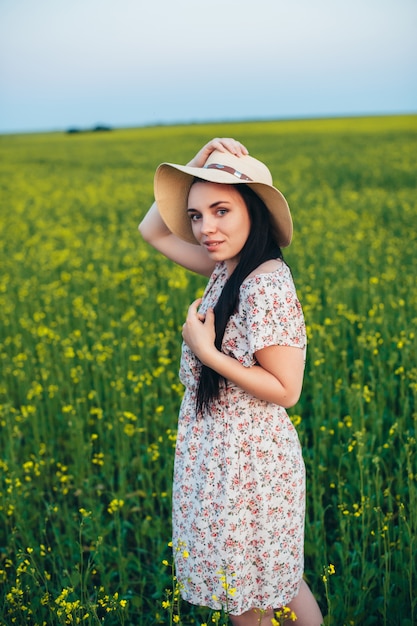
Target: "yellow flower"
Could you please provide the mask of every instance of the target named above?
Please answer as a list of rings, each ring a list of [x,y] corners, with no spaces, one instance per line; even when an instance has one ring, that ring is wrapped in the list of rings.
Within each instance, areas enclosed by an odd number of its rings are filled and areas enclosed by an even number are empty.
[[[113,499],[110,503],[107,509],[107,511],[111,514],[115,513],[116,512],[123,507],[124,504],[124,500],[120,499]]]

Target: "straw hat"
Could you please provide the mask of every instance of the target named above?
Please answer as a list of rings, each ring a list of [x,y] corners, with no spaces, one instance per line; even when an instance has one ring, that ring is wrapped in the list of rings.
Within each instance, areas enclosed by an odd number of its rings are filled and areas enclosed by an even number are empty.
[[[203,167],[197,167],[183,166],[171,163],[161,163],[156,170],[154,181],[154,188],[155,198],[162,218],[171,232],[186,241],[194,244],[198,243],[193,236],[190,219],[187,214],[187,201],[191,185],[196,177],[203,180],[215,183],[236,185],[247,184],[261,198],[271,214],[275,237],[281,248],[290,245],[292,234],[292,220],[288,204],[282,193],[274,187],[270,171],[262,162],[250,156],[237,157],[229,152],[222,152],[215,150],[210,155]]]

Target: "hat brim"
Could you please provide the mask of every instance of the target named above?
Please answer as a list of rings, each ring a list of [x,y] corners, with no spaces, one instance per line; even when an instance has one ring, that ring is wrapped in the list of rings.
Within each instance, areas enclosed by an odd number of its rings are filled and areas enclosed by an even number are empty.
[[[271,214],[271,221],[276,241],[280,247],[286,247],[291,243],[293,226],[290,210],[284,195],[276,188],[262,182],[241,180],[232,174],[214,169],[198,168],[170,163],[163,163],[157,168],[154,179],[154,190],[155,198],[161,217],[171,232],[187,242],[199,245],[192,232],[191,222],[186,212],[189,192],[194,179],[198,178],[215,183],[235,185],[248,185],[262,200]]]

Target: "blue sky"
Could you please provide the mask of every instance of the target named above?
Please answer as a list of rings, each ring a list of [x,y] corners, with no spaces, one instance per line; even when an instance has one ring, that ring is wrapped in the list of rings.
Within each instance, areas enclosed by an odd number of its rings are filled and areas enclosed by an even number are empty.
[[[56,130],[72,127],[88,128],[100,123],[118,127],[165,123],[417,112],[417,0],[251,0],[202,2],[196,0],[0,0],[0,132]]]

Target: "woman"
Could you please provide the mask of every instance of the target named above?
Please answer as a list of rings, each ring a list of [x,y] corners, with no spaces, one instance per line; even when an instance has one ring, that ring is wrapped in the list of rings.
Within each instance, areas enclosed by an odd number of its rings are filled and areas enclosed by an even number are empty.
[[[303,578],[305,472],[298,438],[285,409],[297,403],[302,387],[306,342],[304,320],[288,266],[283,261],[281,248],[290,244],[293,223],[285,197],[273,185],[268,167],[250,156],[241,142],[227,138],[210,140],[186,166],[164,163],[159,166],[155,175],[155,202],[138,228],[146,241],[174,262],[203,275],[210,276],[203,298],[191,303],[183,329],[183,347],[180,376],[185,392],[180,412],[174,474],[173,501],[173,540],[176,571],[183,598],[194,604],[226,609],[234,626],[271,625],[275,610],[288,605],[296,614],[298,626],[317,626],[323,622],[320,610]]]

